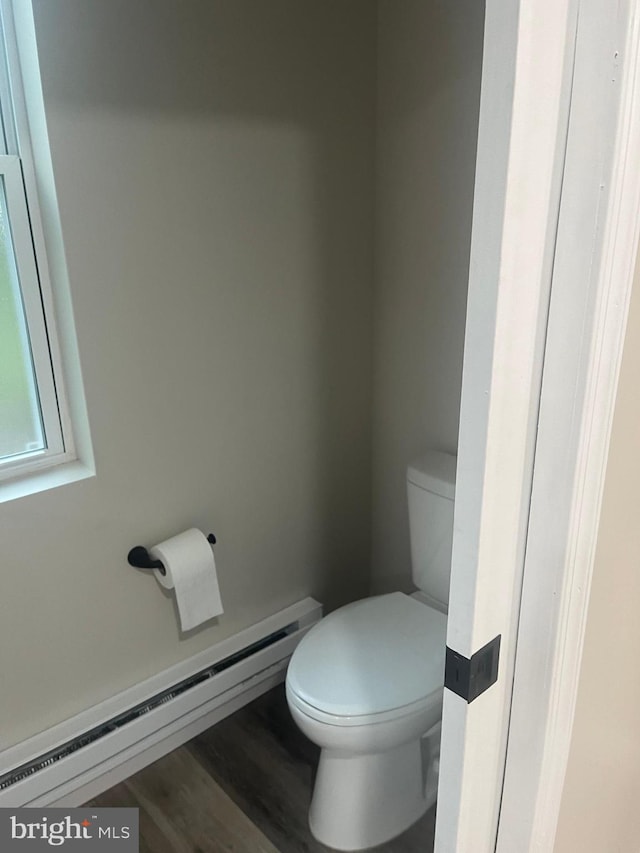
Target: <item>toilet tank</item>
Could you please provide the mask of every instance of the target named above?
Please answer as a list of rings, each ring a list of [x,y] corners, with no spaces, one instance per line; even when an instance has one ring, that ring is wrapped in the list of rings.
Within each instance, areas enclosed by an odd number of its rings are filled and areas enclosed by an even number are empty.
[[[413,583],[444,611],[448,606],[453,527],[456,463],[456,456],[432,450],[409,465],[407,471],[407,484]]]

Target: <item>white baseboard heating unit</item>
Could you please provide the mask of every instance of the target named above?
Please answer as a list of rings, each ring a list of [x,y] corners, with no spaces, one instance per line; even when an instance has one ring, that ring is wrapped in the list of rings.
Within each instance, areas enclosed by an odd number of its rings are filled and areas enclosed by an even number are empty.
[[[322,614],[321,604],[310,598],[306,598],[202,652],[19,744],[0,752],[0,807],[39,806],[75,806],[83,803],[166,754],[284,680],[287,664],[295,646]]]

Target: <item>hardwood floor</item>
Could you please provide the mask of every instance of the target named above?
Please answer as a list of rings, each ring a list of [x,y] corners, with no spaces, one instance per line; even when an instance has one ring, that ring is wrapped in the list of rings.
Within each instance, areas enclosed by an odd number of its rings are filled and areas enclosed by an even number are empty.
[[[140,808],[140,853],[291,853],[326,853],[330,849],[314,840],[308,829],[307,816],[319,751],[298,731],[289,714],[283,689],[280,685],[178,749],[91,801],[94,807],[132,806]],[[380,853],[429,853],[433,848],[435,809],[431,809],[424,817],[400,837],[375,849]]]

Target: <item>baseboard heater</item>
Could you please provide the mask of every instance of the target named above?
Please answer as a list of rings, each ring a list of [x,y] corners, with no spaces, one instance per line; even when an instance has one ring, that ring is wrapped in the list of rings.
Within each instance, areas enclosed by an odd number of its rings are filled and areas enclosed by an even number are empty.
[[[108,734],[130,723],[148,713],[158,706],[174,699],[181,694],[239,662],[248,658],[298,630],[298,623],[292,623],[281,630],[273,633],[236,653],[229,656],[156,695],[98,726],[46,753],[33,761],[25,763],[0,776],[0,791],[72,754],[78,750],[88,746]]]
[[[312,599],[305,599],[204,652],[17,746],[0,753],[0,807],[79,805],[175,748],[283,680],[291,653],[304,634],[321,616],[321,606]]]

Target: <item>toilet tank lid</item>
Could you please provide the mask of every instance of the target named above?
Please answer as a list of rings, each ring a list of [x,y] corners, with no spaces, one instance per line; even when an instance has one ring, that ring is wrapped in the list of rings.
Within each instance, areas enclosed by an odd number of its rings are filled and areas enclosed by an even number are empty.
[[[407,471],[407,480],[420,488],[445,498],[454,499],[455,495],[455,485],[457,457],[447,453],[435,451],[429,451],[418,459],[409,464]]]

